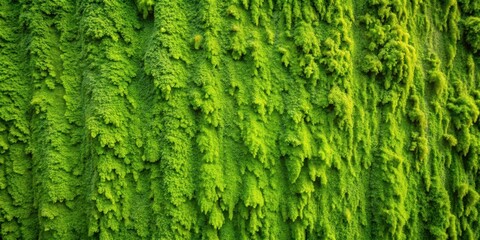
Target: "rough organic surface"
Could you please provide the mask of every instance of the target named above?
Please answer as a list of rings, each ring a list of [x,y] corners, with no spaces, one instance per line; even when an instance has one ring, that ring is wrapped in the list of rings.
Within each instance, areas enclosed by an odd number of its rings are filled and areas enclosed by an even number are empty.
[[[480,2],[476,0],[183,0],[0,0],[0,239],[379,239],[480,239]]]

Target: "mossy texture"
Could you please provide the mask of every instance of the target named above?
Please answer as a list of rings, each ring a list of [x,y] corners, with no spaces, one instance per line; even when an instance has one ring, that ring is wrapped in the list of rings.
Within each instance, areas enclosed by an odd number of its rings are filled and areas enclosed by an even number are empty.
[[[0,239],[480,239],[480,2],[475,0],[359,0],[47,0],[1,0],[0,5]]]

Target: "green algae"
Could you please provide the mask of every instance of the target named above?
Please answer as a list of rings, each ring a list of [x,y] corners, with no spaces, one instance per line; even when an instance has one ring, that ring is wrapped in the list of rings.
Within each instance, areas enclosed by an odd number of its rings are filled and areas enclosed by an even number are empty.
[[[206,0],[200,1],[144,0],[20,1],[0,1],[0,237],[6,239],[329,239],[478,239],[480,235],[479,214],[480,134],[478,123],[480,112],[480,55],[480,3],[472,0],[431,1],[369,0],[356,1],[320,0]]]

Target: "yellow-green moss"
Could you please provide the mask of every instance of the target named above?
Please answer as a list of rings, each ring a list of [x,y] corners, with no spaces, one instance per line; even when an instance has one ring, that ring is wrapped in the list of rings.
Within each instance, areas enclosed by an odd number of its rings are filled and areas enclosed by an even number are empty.
[[[55,1],[5,0],[0,3],[0,239],[417,239],[480,238],[479,208],[480,134],[478,123],[480,108],[479,3],[471,0],[432,1],[354,0],[280,0],[201,0]]]

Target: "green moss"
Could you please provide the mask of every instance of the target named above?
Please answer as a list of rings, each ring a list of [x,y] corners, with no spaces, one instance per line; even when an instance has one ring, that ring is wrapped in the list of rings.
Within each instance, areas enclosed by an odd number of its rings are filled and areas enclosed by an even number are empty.
[[[136,0],[137,7],[140,12],[142,15],[144,19],[148,17],[147,16],[153,12],[153,8],[155,4],[155,1],[153,0]]]
[[[359,1],[287,0],[174,1],[170,0],[102,1],[17,1],[8,0],[0,2],[0,238],[5,239],[104,239],[479,239],[479,211],[480,131],[477,124],[480,113],[478,24],[479,4],[472,0],[431,1],[363,0]]]
[[[474,52],[477,52],[480,48],[480,38],[478,37],[480,34],[480,18],[471,16],[465,19],[464,22],[466,38],[466,40],[471,47],[473,48]]]

